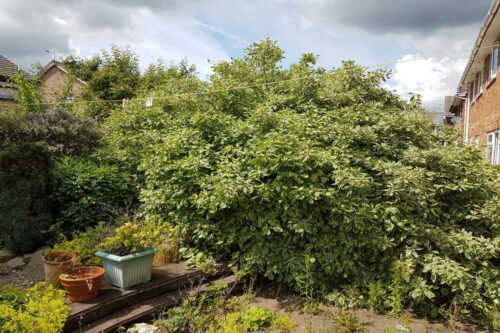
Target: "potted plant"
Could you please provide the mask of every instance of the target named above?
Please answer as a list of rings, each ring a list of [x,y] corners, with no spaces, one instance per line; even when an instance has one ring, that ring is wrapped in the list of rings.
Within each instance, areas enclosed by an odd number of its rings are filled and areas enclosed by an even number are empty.
[[[97,297],[101,288],[105,272],[104,268],[96,266],[84,266],[82,267],[75,267],[69,272],[60,274],[59,279],[62,286],[67,292],[71,302],[82,302],[91,300]]]
[[[70,271],[73,267],[74,262],[75,258],[75,254],[70,252],[50,251],[44,255],[42,259],[44,267],[45,279],[46,284],[54,285],[55,286],[60,287],[59,276],[62,273],[66,273]]]
[[[103,249],[95,254],[101,258],[104,267],[106,271],[105,276],[105,280],[109,283],[120,288],[125,289],[135,285],[147,282],[151,279],[153,256],[158,250],[145,244],[144,240],[148,236],[141,230],[139,225],[131,222],[128,222],[117,228],[113,236],[107,237],[101,245]]]

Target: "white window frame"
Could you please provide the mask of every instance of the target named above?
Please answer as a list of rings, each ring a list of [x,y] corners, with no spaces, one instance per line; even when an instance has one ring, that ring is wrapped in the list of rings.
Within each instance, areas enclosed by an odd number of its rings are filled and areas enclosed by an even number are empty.
[[[498,47],[494,47],[492,50],[490,64],[490,78],[495,78],[497,73],[498,61],[498,57],[499,49]]]
[[[477,95],[479,96],[483,91],[483,70],[480,70],[478,73],[477,79],[478,83],[478,91]]]
[[[487,134],[486,151],[486,156],[490,161],[493,165],[500,165],[500,129],[496,130]]]

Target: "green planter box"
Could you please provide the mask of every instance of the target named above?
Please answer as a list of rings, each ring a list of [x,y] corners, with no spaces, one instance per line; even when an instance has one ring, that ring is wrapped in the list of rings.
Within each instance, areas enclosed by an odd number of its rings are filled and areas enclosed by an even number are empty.
[[[159,250],[151,248],[144,251],[123,256],[116,255],[103,251],[96,252],[96,255],[101,258],[105,271],[105,280],[109,283],[120,288],[125,289],[135,285],[150,281],[151,277],[153,256]]]

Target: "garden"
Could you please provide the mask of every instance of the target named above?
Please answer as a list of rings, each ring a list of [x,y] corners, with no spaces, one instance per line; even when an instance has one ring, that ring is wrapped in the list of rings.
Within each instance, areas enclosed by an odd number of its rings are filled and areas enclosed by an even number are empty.
[[[152,64],[141,74],[138,57],[128,48],[113,47],[87,59],[68,57],[62,63],[71,75],[87,83],[81,95],[68,102],[69,89],[62,90],[56,104],[44,104],[39,77],[16,76],[19,91],[15,110],[0,113],[0,241],[16,257],[39,253],[45,267],[45,283],[10,284],[8,279],[0,279],[0,332],[61,332],[70,310],[69,303],[95,299],[104,280],[123,289],[149,281],[152,267],[180,260],[203,270],[218,262],[227,262],[246,288],[235,297],[223,286],[216,286],[201,296],[190,295],[180,305],[160,313],[152,323],[159,332],[247,332],[261,330],[284,332],[369,332],[363,318],[397,318],[400,329],[391,324],[377,328],[390,332],[407,331],[418,319],[441,320],[447,325],[429,332],[464,323],[499,329],[500,169],[486,162],[476,147],[464,145],[452,129],[434,132],[417,94],[406,100],[384,87],[391,74],[386,70],[369,70],[349,61],[329,71],[316,65],[319,56],[306,52],[296,63],[285,62],[284,53],[273,40],[266,39],[246,47],[243,57],[212,64],[212,74],[204,81],[188,62]]]

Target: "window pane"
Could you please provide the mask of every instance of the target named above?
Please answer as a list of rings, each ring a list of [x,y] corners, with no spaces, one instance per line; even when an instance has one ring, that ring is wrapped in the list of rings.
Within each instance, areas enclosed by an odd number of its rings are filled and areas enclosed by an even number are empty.
[[[494,47],[496,48],[493,48],[491,59],[491,77],[495,77],[497,72],[498,60],[498,48]]]

